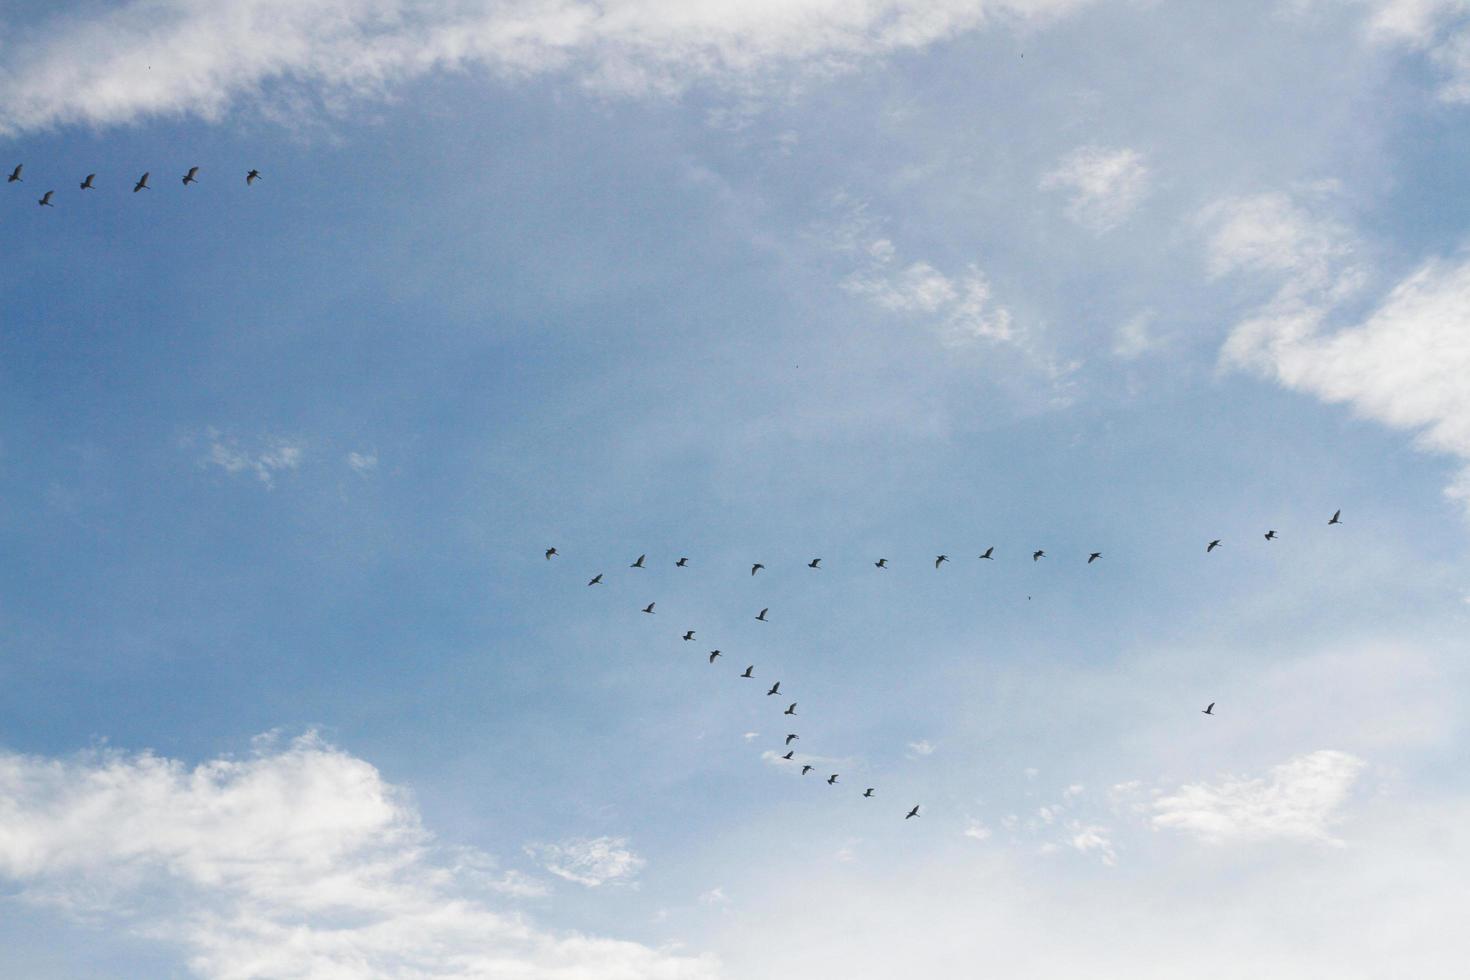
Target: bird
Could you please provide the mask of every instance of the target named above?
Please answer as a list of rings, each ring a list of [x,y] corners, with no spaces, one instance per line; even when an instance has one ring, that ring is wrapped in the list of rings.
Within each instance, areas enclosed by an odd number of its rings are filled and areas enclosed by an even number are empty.
[[[768,611],[768,607],[761,609],[759,614],[755,617],[758,621],[767,622],[766,615]]]
[[[881,558],[874,563],[875,567],[882,569],[887,567],[887,558]]]
[[[201,169],[197,166],[192,166],[182,179],[182,183],[187,186],[193,183],[197,182],[197,172]]]
[[[23,169],[23,165],[18,163],[8,177],[7,182],[18,182],[22,180],[21,174]]]
[[[696,631],[692,629],[687,631],[683,636],[683,641],[689,641],[693,640]]]
[[[688,557],[680,557],[676,562],[676,567],[686,567],[688,562]]]
[[[838,779],[838,774],[831,774],[826,782],[830,785],[835,785]]]
[[[915,805],[908,813],[905,817],[905,820],[919,816],[919,805]]]
[[[248,187],[250,185],[256,180],[260,179],[261,175],[259,171],[255,169],[251,169],[247,174],[245,179]]]
[[[941,554],[935,558],[935,568],[938,569],[942,563],[949,561],[947,555]]]
[[[38,201],[38,205],[45,207],[55,207],[51,200],[54,193],[54,190],[48,190]]]
[[[1211,702],[1206,709],[1202,709],[1202,713],[1209,715],[1213,715],[1213,709],[1215,705],[1215,702]]]
[[[749,678],[753,679],[753,665],[749,665],[746,669],[740,676],[742,678]]]
[[[751,568],[751,575],[753,576],[760,570],[767,567],[760,563],[754,563]]]
[[[587,583],[589,587],[598,584],[602,584],[603,574],[599,573]]]
[[[788,747],[792,740],[798,740],[800,735],[793,733],[789,733],[786,737],[785,743]]]
[[[863,795],[864,798],[869,798],[873,797],[874,793],[874,788],[870,787],[871,788],[867,788]]]
[[[149,189],[148,184],[149,172],[144,172],[135,184],[133,191],[135,193],[143,189]]]
[[[1098,558],[1102,557],[1102,553],[1090,553],[1087,563],[1090,564]]]
[[[84,190],[87,189],[94,189],[93,181],[96,175],[94,172],[86,176],[85,180],[80,183],[79,188]]]
[[[1343,523],[1340,519],[1341,509],[1335,511],[1328,523],[1329,526]]]
[[[558,550],[554,547],[549,547],[544,554],[546,560],[550,560],[553,557],[558,555]]]
[[[780,683],[778,680],[770,689],[767,693],[767,696],[771,696],[779,694]]]
[[[816,569],[820,567],[821,558],[814,558],[808,563],[808,567],[811,568]]]
[[[1210,542],[1207,546],[1207,553],[1211,552],[1216,548],[1220,546],[1221,542],[1218,538]]]
[[[994,546],[989,546],[985,552],[978,556],[980,559],[993,560],[993,554]]]
[[[644,563],[646,556],[641,554],[636,561],[629,566],[631,568],[643,568],[645,567]]]
[[[794,716],[796,713],[797,702],[793,702],[784,712],[785,715],[790,715]]]
[[[1264,538],[1268,541],[1274,540],[1277,536],[1277,532],[1273,529],[1265,533]]]
[[[722,655],[720,650],[717,649],[710,652],[709,657],[709,663],[713,664],[716,659]]]
[[[782,759],[789,761],[793,759],[794,753],[794,749],[781,756]]]
[[[1033,553],[1033,562],[1037,561],[1041,558],[1046,556],[1044,550],[1038,550]]]
[[[814,766],[808,764],[802,766],[801,774],[805,775],[812,770]]]
[[[642,612],[649,614],[655,614],[654,611],[655,602],[650,602],[647,606],[643,608]]]

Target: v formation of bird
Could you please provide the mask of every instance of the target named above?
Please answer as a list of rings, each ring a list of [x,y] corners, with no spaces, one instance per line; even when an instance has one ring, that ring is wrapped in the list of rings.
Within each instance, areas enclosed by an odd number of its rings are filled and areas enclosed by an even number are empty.
[[[788,733],[785,737],[785,754],[770,754],[781,762],[800,766],[800,774],[804,776],[814,771],[816,766],[795,760],[795,750],[790,748],[792,742],[801,739],[799,733]],[[1085,563],[1088,567],[1104,557],[1102,551],[1086,552]],[[640,554],[629,567],[633,569],[646,569],[647,554]],[[951,560],[946,553],[934,557],[934,568],[938,570]],[[976,557],[980,560],[995,560],[995,546],[991,546]],[[815,557],[806,562],[807,569],[823,570],[822,558]],[[743,679],[754,679],[755,664],[750,664],[737,676]],[[777,679],[766,692],[767,696],[781,696],[781,682]],[[758,622],[769,623],[769,607],[764,607],[754,617]],[[1204,548],[1207,554],[1222,546],[1222,539],[1211,539]],[[881,557],[872,563],[875,568],[886,571],[889,567],[889,558]],[[587,586],[603,585],[604,573],[599,572],[588,581]],[[902,819],[907,820],[920,816],[920,805],[914,805]],[[757,561],[751,565],[749,575],[754,576],[768,566]],[[1327,522],[1329,526],[1343,524],[1339,508]],[[560,556],[557,547],[545,549],[544,556],[547,561]],[[798,702],[791,702],[782,715],[796,717]],[[1048,556],[1044,549],[1037,549],[1030,555],[1034,563]],[[1271,528],[1262,535],[1267,542],[1278,540],[1277,530]],[[680,569],[689,567],[690,559],[682,555],[674,564]],[[876,789],[868,786],[861,796],[864,800],[875,798]],[[839,785],[839,772],[827,776],[826,783],[832,786]],[[720,649],[709,651],[708,660],[712,665],[722,654]],[[1211,702],[1200,712],[1214,717],[1216,702]],[[688,628],[681,637],[685,641],[693,641],[696,631]],[[648,614],[655,614],[655,602],[649,602],[641,611]],[[11,179],[18,179],[19,167]]]
[[[200,182],[201,166],[190,166],[180,179],[182,186],[187,187]],[[132,193],[152,189],[150,182],[151,171],[145,171],[132,184]],[[24,164],[16,164],[6,178],[7,185],[26,181]],[[97,189],[98,173],[89,173],[78,183],[78,188],[83,191]],[[37,201],[40,207],[57,207],[54,198],[56,193],[55,189],[47,189]],[[247,186],[251,186],[263,177],[259,169],[251,168],[246,172],[244,179]]]

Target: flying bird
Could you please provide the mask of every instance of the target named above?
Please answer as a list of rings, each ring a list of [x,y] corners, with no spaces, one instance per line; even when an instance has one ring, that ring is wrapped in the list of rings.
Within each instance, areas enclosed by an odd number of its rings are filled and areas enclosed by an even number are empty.
[[[680,557],[676,562],[676,567],[686,567],[688,562],[688,557]]]
[[[796,712],[797,703],[793,702],[784,712],[785,715],[790,715],[794,716]]]
[[[261,175],[259,171],[254,168],[247,173],[245,180],[246,179],[247,186],[251,185],[256,180],[260,179]]]
[[[84,181],[79,184],[80,189],[94,189],[93,181],[96,175],[97,174],[93,173],[87,175]]]
[[[197,174],[200,168],[193,165],[182,179],[182,183],[186,186],[197,182]]]
[[[722,655],[720,650],[717,649],[710,652],[709,657],[709,663],[713,664],[716,659]]]
[[[753,576],[760,570],[767,567],[760,563],[753,563],[751,570],[751,575]]]
[[[645,567],[644,563],[646,556],[641,554],[636,561],[629,566],[631,568],[643,568]]]
[[[941,554],[936,557],[935,562],[935,568],[938,569],[941,564],[949,560],[947,555]]]
[[[647,606],[643,608],[642,612],[649,614],[655,614],[654,611],[655,602],[650,602]]]
[[[1090,564],[1098,558],[1102,557],[1102,553],[1090,553],[1087,563]]]
[[[1204,708],[1201,712],[1209,715],[1213,715],[1213,709],[1215,705],[1215,702],[1211,702],[1205,710]]]
[[[558,555],[558,550],[554,547],[549,547],[544,554],[546,559],[549,560],[553,557]]]
[[[1211,552],[1216,548],[1220,546],[1221,542],[1218,538],[1210,542],[1207,546],[1207,553]]]
[[[980,559],[993,560],[993,554],[994,546],[989,546],[985,552],[978,556]]]
[[[691,629],[686,632],[683,637],[683,640],[690,641],[694,638],[695,630]]]
[[[135,193],[143,189],[149,189],[148,184],[149,172],[144,172],[137,182],[135,184],[133,191]]]
[[[758,621],[767,622],[766,615],[768,611],[768,607],[761,609],[759,614],[755,617]]]
[[[785,743],[788,747],[792,740],[798,740],[800,735],[793,733],[789,733],[786,737]]]
[[[1268,541],[1274,540],[1277,536],[1277,533],[1272,529],[1265,533],[1264,538]]]
[[[51,200],[54,193],[54,190],[47,190],[38,201],[38,205],[45,207],[55,207]]]
[[[808,764],[802,766],[801,774],[805,775],[812,770],[814,766]]]
[[[777,681],[771,688],[767,693],[767,696],[771,696],[779,694],[780,681]]]
[[[908,813],[905,817],[905,820],[919,816],[919,805],[915,805]]]
[[[793,759],[794,753],[794,749],[781,756],[782,760],[790,761]]]
[[[588,587],[593,586],[597,584],[602,584],[603,574],[599,573],[592,579],[588,583]]]
[[[873,564],[878,568],[887,568],[887,558],[881,558]]]
[[[831,774],[826,782],[830,785],[835,785],[838,779],[838,774]]]
[[[751,665],[746,668],[745,672],[740,675],[741,678],[753,678],[753,665]]]
[[[808,567],[811,568],[816,569],[820,567],[821,558],[814,558],[808,563]]]
[[[8,177],[7,182],[18,182],[22,180],[21,174],[24,166],[18,163]]]
[[[1041,558],[1046,556],[1044,550],[1038,550],[1033,553],[1033,562],[1037,561]]]
[[[867,788],[863,795],[864,798],[869,798],[873,797],[874,793],[874,788],[869,787],[871,788]]]
[[[1329,526],[1343,523],[1340,520],[1341,509],[1335,511],[1328,523]]]

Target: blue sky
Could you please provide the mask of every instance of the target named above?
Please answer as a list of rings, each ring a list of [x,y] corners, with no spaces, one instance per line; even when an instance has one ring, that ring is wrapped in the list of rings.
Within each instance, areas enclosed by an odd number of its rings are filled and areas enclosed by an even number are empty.
[[[1238,8],[1068,0],[703,3],[253,0],[232,4],[13,4],[0,18],[0,167],[24,163],[24,181],[0,186],[0,774],[0,961],[13,976],[669,978],[1071,976],[1450,976],[1459,961],[1470,794],[1461,763],[1470,491],[1470,263],[1466,259],[1470,8],[1458,0],[1265,1]],[[806,777],[777,759],[786,732],[818,771]]]

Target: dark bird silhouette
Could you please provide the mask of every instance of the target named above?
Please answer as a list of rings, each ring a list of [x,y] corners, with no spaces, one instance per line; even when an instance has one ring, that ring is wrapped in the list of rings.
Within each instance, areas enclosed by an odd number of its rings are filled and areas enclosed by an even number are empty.
[[[84,190],[87,189],[94,189],[93,181],[96,175],[97,174],[93,173],[87,175],[85,179],[80,183],[79,188]]]
[[[808,563],[808,567],[811,568],[816,569],[820,567],[821,558],[814,558]]]
[[[254,168],[247,173],[246,178],[247,187],[257,180],[262,178],[259,171]]]
[[[22,180],[21,174],[24,166],[18,163],[8,177],[6,182],[18,182]]]
[[[1218,538],[1210,542],[1207,546],[1207,553],[1211,552],[1216,548],[1220,546],[1221,542]]]
[[[149,189],[148,184],[149,172],[144,172],[135,184],[133,191],[135,193],[144,189]]]
[[[980,559],[993,560],[993,554],[994,546],[989,546],[985,552],[978,556]]]
[[[753,665],[749,665],[746,669],[740,676],[742,678],[753,678]]]
[[[782,760],[791,761],[794,755],[794,750],[788,752],[781,756]]]
[[[1033,553],[1033,562],[1037,561],[1041,558],[1046,556],[1044,550],[1038,550]]]
[[[683,641],[689,641],[693,640],[696,631],[692,629],[687,631],[683,636]]]
[[[709,657],[709,663],[713,664],[716,659],[722,655],[721,651],[717,649],[710,652]]]
[[[1213,715],[1213,709],[1215,705],[1215,702],[1211,702],[1205,710],[1204,708],[1201,712],[1209,715]]]
[[[655,602],[650,602],[647,606],[643,608],[642,612],[649,614],[655,614],[654,611]]]
[[[549,547],[544,554],[546,559],[549,560],[553,557],[558,555],[558,550],[554,547]]]
[[[753,576],[760,570],[767,567],[760,563],[753,563],[751,570],[751,575]]]
[[[949,561],[947,555],[941,554],[935,558],[935,568],[938,569],[942,563]]]
[[[686,567],[688,562],[688,557],[680,557],[676,562],[676,567]]]
[[[915,805],[908,813],[905,817],[905,820],[919,816],[919,805]]]
[[[1090,564],[1100,557],[1102,557],[1102,553],[1091,553],[1086,563]]]
[[[794,716],[796,712],[797,703],[793,702],[784,712],[785,715],[790,715]]]
[[[644,564],[646,556],[641,554],[636,561],[629,566],[631,568],[645,568]]]
[[[814,766],[808,764],[803,766],[801,772],[803,776],[810,772],[814,767]]]
[[[197,174],[200,168],[197,166],[192,166],[182,179],[183,186],[187,186],[197,182]]]
[[[1340,519],[1341,509],[1335,511],[1328,523],[1329,526],[1343,523]]]
[[[798,740],[800,735],[793,733],[789,733],[786,737],[785,743],[788,747],[793,740]]]
[[[878,568],[887,568],[887,558],[881,558],[873,564]]]
[[[1264,538],[1268,541],[1274,540],[1277,536],[1277,533],[1272,529],[1265,533]]]
[[[835,785],[838,779],[838,774],[831,774],[826,782],[830,785]]]
[[[54,193],[54,190],[47,190],[38,201],[38,205],[45,207],[55,207],[51,200]]]
[[[871,788],[867,788],[863,795],[864,798],[872,798],[874,794],[874,788],[869,787]]]
[[[767,696],[771,696],[779,694],[780,683],[778,680],[770,689],[767,693]]]
[[[602,584],[603,574],[599,573],[593,578],[588,582],[588,586],[593,586],[597,584]]]
[[[767,622],[766,617],[767,612],[768,614],[768,607],[761,609],[759,614],[755,617],[758,621]]]

